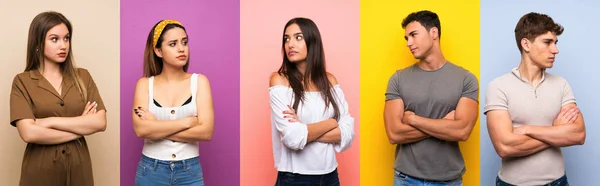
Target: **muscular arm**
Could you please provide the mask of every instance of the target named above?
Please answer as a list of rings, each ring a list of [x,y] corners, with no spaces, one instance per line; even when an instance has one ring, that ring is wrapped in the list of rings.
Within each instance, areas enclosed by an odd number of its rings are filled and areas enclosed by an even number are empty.
[[[448,141],[466,141],[470,135],[478,117],[478,102],[470,98],[463,97],[459,99],[456,109],[454,119],[432,119],[412,114],[407,116],[408,118],[405,119],[406,123],[436,138]]]
[[[550,147],[550,145],[542,141],[530,137],[526,135],[516,134],[513,131],[513,124],[508,111],[506,110],[492,110],[487,112],[487,125],[489,134],[493,145],[497,153],[501,158],[516,157],[526,156],[540,151]]]
[[[584,144],[585,140],[586,132],[583,117],[579,110],[575,108],[576,107],[574,103],[563,106],[559,115],[552,126],[536,126],[530,125],[522,126],[525,134],[531,137],[547,143],[552,146],[557,147],[563,147],[575,145],[580,145]],[[565,115],[575,115],[576,119],[572,122],[561,121],[559,117],[565,117]],[[569,110],[571,108],[575,109]]]
[[[404,144],[418,142],[431,136],[418,129],[402,122],[404,114],[404,103],[402,99],[395,99],[386,101],[384,111],[384,121],[387,136],[391,144]]]

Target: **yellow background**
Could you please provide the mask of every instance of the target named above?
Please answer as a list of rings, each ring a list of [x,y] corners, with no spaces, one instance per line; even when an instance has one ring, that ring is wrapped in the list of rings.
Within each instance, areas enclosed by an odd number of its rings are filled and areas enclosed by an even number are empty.
[[[406,67],[417,62],[407,48],[401,21],[410,13],[422,10],[429,10],[439,14],[441,25],[441,45],[443,53],[447,60],[467,69],[479,79],[479,38],[480,22],[479,1],[474,0],[452,1],[414,1],[410,2],[391,0],[383,1],[361,1],[360,32],[360,115],[361,121],[360,164],[361,168],[360,175],[361,185],[393,185],[393,170],[395,145],[390,144],[385,133],[383,118],[383,111],[388,80],[395,71]],[[480,160],[479,153],[479,123],[478,121],[467,142],[459,143],[467,168],[466,174],[462,177],[464,186],[479,185]]]

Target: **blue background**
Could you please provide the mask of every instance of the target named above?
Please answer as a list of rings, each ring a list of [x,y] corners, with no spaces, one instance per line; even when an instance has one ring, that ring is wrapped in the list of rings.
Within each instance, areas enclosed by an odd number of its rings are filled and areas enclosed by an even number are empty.
[[[585,121],[587,134],[585,145],[562,148],[564,157],[567,175],[570,185],[593,185],[600,170],[600,138],[597,134],[600,128],[597,124],[600,119],[598,113],[600,101],[598,94],[599,77],[597,71],[600,67],[600,62],[597,57],[600,52],[599,48],[600,38],[598,31],[600,30],[600,3],[591,1],[522,1],[510,0],[501,1],[481,0],[481,65],[480,88],[481,150],[481,185],[494,185],[501,161],[494,149],[488,134],[486,123],[486,116],[482,114],[485,103],[485,92],[490,81],[497,77],[510,72],[511,69],[518,66],[520,62],[520,54],[515,41],[514,29],[520,17],[530,12],[546,13],[565,28],[563,34],[558,37],[558,45],[559,53],[552,69],[548,69],[547,72],[564,77],[571,86]]]

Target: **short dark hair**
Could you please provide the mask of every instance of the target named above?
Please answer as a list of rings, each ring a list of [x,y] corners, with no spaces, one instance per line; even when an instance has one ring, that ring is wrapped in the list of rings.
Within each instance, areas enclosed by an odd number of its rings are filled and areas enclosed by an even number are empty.
[[[442,38],[441,37],[441,26],[439,18],[437,14],[428,10],[421,10],[423,11],[414,12],[408,15],[402,22],[402,28],[404,28],[405,29],[407,25],[414,21],[417,21],[429,31],[431,28],[436,27],[438,30],[438,37]]]
[[[515,34],[515,38],[520,52],[524,51],[521,45],[521,39],[525,38],[532,41],[538,36],[542,35],[548,32],[552,32],[557,35],[561,35],[564,29],[560,24],[554,22],[552,18],[545,14],[538,13],[532,12],[522,16],[516,26],[515,31],[514,29]]]

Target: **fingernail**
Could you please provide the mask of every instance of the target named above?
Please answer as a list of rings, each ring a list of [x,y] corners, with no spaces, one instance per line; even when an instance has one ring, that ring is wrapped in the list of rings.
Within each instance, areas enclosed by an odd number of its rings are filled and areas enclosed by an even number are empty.
[[[139,106],[138,105],[138,109],[141,109],[143,107]]]
[[[137,115],[140,117],[142,117],[142,115],[140,114]]]
[[[137,109],[135,107],[134,110],[135,111],[137,112]]]
[[[135,111],[136,114],[139,114],[139,112]]]

